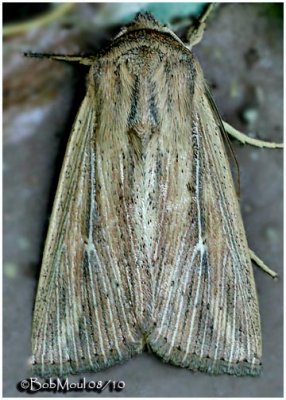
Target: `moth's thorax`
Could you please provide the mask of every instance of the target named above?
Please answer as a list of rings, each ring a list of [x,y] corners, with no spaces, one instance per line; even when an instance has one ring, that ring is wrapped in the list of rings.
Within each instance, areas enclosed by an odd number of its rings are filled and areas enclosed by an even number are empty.
[[[101,53],[101,60],[111,60],[118,59],[130,52],[136,55],[137,50],[143,49],[146,51],[145,55],[152,52],[164,54],[170,57],[174,56],[190,60],[193,57],[191,51],[186,47],[183,44],[178,38],[176,39],[167,33],[157,31],[149,29],[143,29],[141,30],[133,31],[122,36],[112,42],[111,46]]]
[[[95,97],[97,102],[109,104],[109,117],[119,121],[125,120],[129,125],[125,128],[140,139],[144,145],[161,127],[165,112],[173,112],[177,113],[187,108],[190,113],[191,102],[197,71],[196,62],[191,52],[173,38],[156,32],[136,31],[122,37],[103,55],[92,69],[91,73],[96,92]],[[188,86],[183,82],[188,82]]]

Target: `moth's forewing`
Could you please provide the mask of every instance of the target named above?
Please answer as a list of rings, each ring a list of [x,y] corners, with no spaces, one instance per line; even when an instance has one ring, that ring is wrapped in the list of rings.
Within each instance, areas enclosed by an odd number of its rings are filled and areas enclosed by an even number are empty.
[[[136,322],[132,306],[128,272],[130,267],[120,250],[129,245],[124,238],[124,226],[116,208],[119,200],[114,200],[114,192],[110,193],[113,182],[116,190],[120,177],[118,168],[114,174],[101,166],[105,150],[100,148],[103,142],[96,140],[96,134],[100,135],[100,127],[96,132],[96,109],[95,90],[90,87],[77,117],[68,146],[62,170],[46,242],[33,320],[33,336],[32,340],[34,363],[33,367],[34,373],[44,376],[63,375],[91,370],[96,371],[128,358],[142,350],[142,338]]]
[[[187,90],[180,92],[180,96],[191,99],[192,108],[190,117],[186,119],[189,125],[186,131],[179,130],[180,134],[189,138],[189,144],[177,151],[184,163],[178,172],[172,169],[175,185],[170,184],[167,193],[179,193],[176,204],[172,199],[173,208],[181,210],[178,215],[172,212],[166,213],[159,237],[169,232],[162,245],[158,260],[162,261],[162,254],[168,261],[172,256],[171,265],[161,261],[158,280],[160,284],[155,301],[156,307],[157,325],[149,339],[151,347],[166,360],[181,366],[213,373],[225,373],[241,375],[256,375],[260,373],[261,365],[261,336],[259,310],[248,248],[237,199],[221,135],[221,130],[204,90],[203,75],[197,62],[193,59],[194,77],[194,90],[191,96]],[[170,119],[169,124],[170,132],[174,132],[173,151],[169,166],[176,164],[176,128]],[[188,175],[192,171],[191,181],[182,187],[176,183],[183,180],[182,175]],[[186,208],[180,204],[189,204]],[[176,61],[173,69],[177,69]],[[182,72],[181,80],[185,80]]]

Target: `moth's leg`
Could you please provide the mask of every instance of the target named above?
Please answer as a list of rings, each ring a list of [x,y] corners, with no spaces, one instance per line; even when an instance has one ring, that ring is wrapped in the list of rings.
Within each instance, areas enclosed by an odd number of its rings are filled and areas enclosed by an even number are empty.
[[[262,148],[264,147],[269,148],[283,148],[283,143],[277,143],[264,141],[252,138],[246,135],[232,127],[231,125],[224,121],[223,120],[223,125],[226,132],[231,136],[235,138],[239,141],[244,144],[247,144]]]
[[[257,266],[261,268],[264,272],[268,273],[272,278],[276,278],[278,275],[275,271],[271,270],[258,256],[250,249],[249,248],[249,252],[251,260],[256,263]]]
[[[206,20],[215,7],[215,3],[211,3],[207,5],[207,6],[203,11],[199,18],[193,23],[188,32],[187,35],[188,42],[187,47],[190,49],[201,41],[206,27]]]
[[[96,56],[91,56],[85,55],[87,56],[75,55],[62,55],[58,54],[40,53],[27,52],[23,54],[25,57],[38,58],[44,59],[44,58],[58,61],[71,62],[79,63],[85,65],[92,65],[96,60]]]

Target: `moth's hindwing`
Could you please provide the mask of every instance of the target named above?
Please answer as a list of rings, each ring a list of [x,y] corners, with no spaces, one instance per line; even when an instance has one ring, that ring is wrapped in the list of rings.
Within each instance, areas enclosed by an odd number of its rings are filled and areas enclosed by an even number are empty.
[[[256,375],[260,372],[261,340],[259,313],[253,276],[245,234],[218,123],[205,92],[203,76],[199,66],[190,52],[172,36],[142,29],[120,36],[90,69],[87,93],[75,122],[62,171],[45,249],[33,323],[33,350],[36,372],[42,375],[59,375],[89,370],[96,371],[126,359],[142,351],[145,342],[165,360],[193,370],[242,375]]]

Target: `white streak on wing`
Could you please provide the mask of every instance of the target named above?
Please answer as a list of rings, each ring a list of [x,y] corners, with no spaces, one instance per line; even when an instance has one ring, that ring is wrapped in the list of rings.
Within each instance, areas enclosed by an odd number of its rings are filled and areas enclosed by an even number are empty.
[[[161,297],[161,292],[165,290],[162,285],[163,278],[165,278],[165,276],[167,273],[168,268],[166,268],[166,266],[165,262],[166,258],[169,254],[171,244],[170,244],[167,242],[166,241],[166,245],[164,248],[164,255],[161,264],[162,267],[161,272],[160,280],[159,280],[155,294],[157,300],[157,304]],[[171,276],[174,277],[174,270],[176,270],[176,266],[178,261],[178,259],[175,266],[175,268],[172,268],[173,270],[172,276],[171,274],[168,274],[168,283],[167,287],[169,288],[170,286],[171,280],[172,282]],[[178,244],[177,247],[179,246]]]
[[[168,356],[170,354],[174,345],[175,340],[180,322],[181,318],[181,315],[185,299],[182,295],[181,299],[178,312],[176,325],[173,333],[170,347],[168,352]],[[189,275],[193,265],[193,262],[195,258],[198,253],[198,246],[195,246],[194,250],[192,254],[191,260],[188,267],[188,271],[184,284],[184,290],[183,288],[184,294],[189,281]]]
[[[86,342],[88,358],[90,366],[92,367],[93,365],[91,357],[89,342],[88,332],[86,320],[86,319],[85,315],[83,318],[84,320],[85,332]],[[86,295],[87,297],[87,292]]]
[[[247,305],[245,306],[247,307],[243,307],[242,314],[244,314],[244,320],[246,328],[246,331],[249,332],[249,320],[247,316],[247,314],[250,315],[251,317],[251,312],[249,309],[249,306],[248,301],[245,295],[245,289],[242,284],[239,273],[237,273],[238,279],[238,284],[242,299],[244,299],[243,304]],[[250,342],[248,339],[246,343],[247,345],[247,358],[250,359],[251,355]],[[258,335],[254,334],[254,338],[256,347],[258,348],[258,341],[257,336]],[[249,310],[248,313],[247,313],[247,309]]]
[[[137,254],[134,248],[134,239],[130,226],[130,217],[125,200],[124,195],[123,198],[123,204],[127,221],[127,226],[130,239],[130,242],[133,255],[135,262],[135,269],[136,267],[138,289],[140,296],[140,306],[141,312],[142,314],[143,298],[143,294],[141,282],[141,278],[139,269],[140,267],[138,261]],[[122,187],[124,187],[124,176],[123,161],[121,153],[120,155],[120,162],[119,164],[120,168],[120,172]],[[132,294],[132,290],[130,287],[130,291]]]
[[[166,181],[164,185],[164,189],[166,190],[161,190],[161,193],[163,193],[163,199],[161,209],[164,210],[165,210],[166,205],[167,193],[167,189],[169,185],[169,181],[170,173],[169,175],[170,170],[169,165],[170,167],[170,152],[167,157],[166,168]],[[159,238],[158,239],[156,242],[156,245],[154,253],[154,258],[157,259],[158,254]],[[160,222],[158,226],[158,229],[161,229],[163,222],[164,216],[164,212],[162,212],[162,214]],[[158,288],[161,287],[159,281],[158,286]]]
[[[228,258],[228,254],[226,253],[224,257],[223,264],[223,270],[222,272],[220,296],[216,304],[215,317],[214,319],[216,322],[218,317],[218,322],[215,328],[217,331],[217,339],[215,347],[214,361],[214,365],[217,359],[218,347],[220,339],[221,334],[221,330],[220,328],[223,315],[225,307],[221,310],[218,311],[218,307],[219,308],[224,296],[225,273],[227,258]]]
[[[230,240],[229,246],[230,244],[232,257],[234,258],[235,264],[233,270],[234,275],[236,280],[238,274],[239,285],[241,296],[245,299],[244,303],[245,305],[245,309],[249,309],[249,305],[247,300],[244,295],[245,290],[243,287],[239,273],[237,274],[236,268],[235,265],[240,266],[244,265],[243,264],[239,254],[233,246],[232,242]],[[227,219],[226,219],[221,205],[220,203],[221,216],[222,214],[225,220],[225,224],[223,224],[223,228],[226,235],[230,236],[229,228],[227,223],[228,223]],[[249,325],[247,316],[245,310],[245,320],[246,330],[249,331]],[[247,341],[247,346],[248,356],[250,359],[250,350],[249,341]],[[248,315],[252,316],[251,315],[251,312],[249,310]],[[256,334],[255,336],[254,334],[255,338],[256,340]],[[226,226],[226,231],[225,229]],[[257,341],[256,344],[257,346]]]
[[[142,186],[143,192],[141,198],[142,221],[143,227],[143,234],[145,246],[145,250],[147,254],[148,264],[149,268],[150,268],[152,264],[151,259],[149,242],[148,238],[150,237],[150,232],[148,232],[148,221],[149,217],[148,212],[148,195],[149,193],[148,188],[143,185]],[[151,182],[150,185],[151,187]]]
[[[162,205],[157,205],[161,208],[162,212],[161,218],[157,228],[159,230],[159,234],[157,239],[156,241],[156,245],[154,251],[154,259],[157,260],[158,254],[158,250],[161,237],[161,231],[163,223],[164,215],[164,210],[166,209],[167,189],[169,185],[170,159],[170,153],[168,153],[166,165],[166,180],[164,185],[160,185],[160,190],[162,195]],[[165,276],[166,270],[164,274],[162,269],[161,271],[161,275],[157,285],[156,286],[154,292],[154,299],[158,297],[160,293],[161,283],[163,279],[163,276]],[[169,249],[169,245],[167,244],[165,249],[164,256],[161,265],[164,266],[165,259]]]
[[[229,341],[229,337],[231,340],[229,344],[231,347],[229,361],[228,359],[229,365],[230,365],[232,361],[234,344],[235,336],[235,316],[236,312],[237,311],[233,310],[232,327],[232,333],[231,331],[230,324],[227,322],[225,334],[226,339]],[[236,253],[234,248],[233,248],[231,242],[230,244],[231,248],[232,246],[231,253],[234,258],[234,262],[235,260],[234,266],[232,263],[232,269],[234,277],[235,287],[235,292],[234,307],[236,304],[236,265],[239,265],[239,262],[236,256]],[[227,221],[225,221],[226,225],[224,223],[223,226],[224,234],[225,232],[228,236],[230,233],[225,231],[225,226],[228,226],[227,225]],[[220,210],[223,217],[225,219],[221,204],[219,201]]]
[[[124,306],[121,293],[122,289],[122,283],[120,275],[117,270],[117,263],[114,263],[113,260],[112,254],[115,254],[113,249],[112,246],[106,245],[106,250],[108,254],[109,259],[112,270],[119,284],[119,286],[117,289],[119,302],[120,302],[122,313],[126,326],[127,332],[132,341],[136,341],[135,340],[130,330],[130,329],[126,313],[125,314],[125,309],[126,307]]]
[[[235,263],[233,270],[234,275],[237,276],[236,274],[237,274],[235,265],[240,266],[242,266],[242,262],[241,259],[238,259],[239,255],[236,250],[233,246],[232,242],[230,240],[229,244],[231,248],[230,250]],[[221,214],[222,215],[224,219],[223,228],[225,234],[229,237],[231,236],[229,231],[228,222],[223,211],[221,204],[219,202]],[[244,290],[239,273],[238,272],[238,276],[239,286],[242,297],[244,297]],[[249,309],[249,305],[247,300],[244,301],[245,307],[245,309],[248,309],[248,314],[251,318],[251,313]],[[246,329],[249,333],[249,326],[248,319],[246,315],[246,310],[245,312],[245,321]],[[247,341],[247,343],[248,359],[250,356],[250,348],[249,341]],[[257,343],[257,337],[254,329],[254,336],[256,347],[258,346]]]
[[[233,312],[233,316],[232,327],[233,325],[232,332],[232,341],[231,350],[229,358],[229,363],[231,363],[233,359],[234,347],[235,341],[236,323],[236,311],[237,293],[237,275],[235,271],[234,273],[234,299]]]
[[[231,240],[229,242],[231,255],[234,259],[233,262],[234,269],[233,267],[233,272],[237,279],[238,276],[238,284],[242,299],[245,306],[242,312],[244,316],[246,331],[249,332],[249,324],[253,325],[251,317],[252,313],[250,309],[249,303],[246,298],[244,294],[246,290],[242,283],[241,277],[239,272],[244,265],[245,261],[241,259],[241,256],[233,244]],[[231,236],[231,229],[229,226],[229,222],[227,216],[227,214],[222,208],[221,202],[219,202],[221,215],[224,219],[224,223],[222,224],[225,235],[230,238]],[[256,348],[259,348],[258,342],[259,340],[255,332],[255,329],[251,329],[253,330],[252,336],[254,340]],[[251,341],[247,340],[247,352],[248,356],[247,359],[250,360],[250,342]],[[210,149],[212,149],[210,142],[209,144]],[[224,195],[223,191],[221,189],[220,192]],[[205,136],[206,140],[208,140],[208,136]],[[214,159],[215,157],[214,153],[213,155]],[[249,316],[247,319],[247,315]]]
[[[57,281],[56,288],[56,296],[57,312],[56,310],[57,316],[57,327],[56,331],[58,342],[59,357],[60,375],[62,375],[62,366],[63,368],[62,361],[62,357],[61,338],[62,334],[61,330],[60,319],[60,315],[59,311],[60,309],[59,296],[59,292],[58,283]]]
[[[56,313],[58,333],[58,342],[60,361],[59,360],[60,367],[60,371],[62,371],[62,344],[60,340],[61,338],[62,340],[67,339],[66,336],[60,327],[59,316],[59,308],[60,306],[59,301],[58,286],[56,286],[56,296],[57,302]],[[46,352],[47,330],[48,318],[48,314],[49,310],[47,308],[46,311],[44,326],[44,334],[42,342],[43,340],[44,347],[41,358],[42,368],[42,373],[44,373],[44,353]],[[55,266],[54,273],[57,277],[59,273],[60,262],[61,256],[61,251],[58,250],[54,263]],[[51,298],[53,286],[51,284],[48,293],[46,294],[46,298]],[[50,355],[51,362],[53,362],[53,351],[49,351]],[[62,252],[66,251],[65,250],[65,245],[63,245],[62,248]],[[66,352],[67,350],[67,345],[66,347]],[[37,347],[37,343],[36,341],[36,345]]]
[[[41,371],[43,375],[44,373],[45,362],[44,358],[46,349],[46,338],[48,322],[48,313],[46,313],[44,327],[44,335],[42,343],[43,343],[43,347],[42,351],[41,360],[42,365],[41,366]]]
[[[95,180],[95,174],[94,167],[95,159],[93,151],[91,149],[91,162],[90,160],[91,168],[91,175],[90,180],[91,180],[90,203],[89,233],[88,242],[88,247],[87,251],[88,257],[88,267],[90,279],[90,283],[91,289],[96,321],[97,323],[98,334],[97,335],[99,340],[101,352],[103,356],[105,364],[107,362],[106,353],[105,355],[102,333],[98,312],[98,306],[96,298],[95,291],[94,282],[91,267],[90,254],[92,250],[96,252],[93,242],[93,224],[94,202],[95,188],[94,184]]]
[[[203,254],[201,250],[200,251],[201,245],[201,243],[198,243],[195,248],[194,253],[195,256],[199,251],[200,255],[200,262],[198,276],[198,280],[196,294],[194,302],[194,306],[195,305],[197,304],[200,291],[201,287],[201,283],[202,265]],[[197,310],[195,306],[192,313],[192,317],[190,327],[188,340],[187,342],[186,351],[182,361],[184,362],[188,354],[191,341],[194,322]],[[185,287],[187,287],[187,283],[188,281],[186,278]],[[187,277],[187,279],[189,275],[188,273]]]
[[[72,297],[72,293],[71,289],[72,283],[74,280],[72,272],[73,269],[69,267],[67,261],[65,260],[66,273],[68,277],[68,270],[70,269],[70,273],[71,275],[69,276],[67,290],[68,288],[68,294],[69,312],[68,310],[69,317],[69,321],[67,321],[68,327],[71,331],[72,340],[74,351],[74,356],[76,364],[77,369],[78,367],[78,357],[76,344],[74,328],[75,328],[75,325],[78,321],[73,318],[73,321],[71,317],[71,316],[73,308],[72,299],[74,299],[74,304],[76,299]],[[74,313],[73,312],[73,317],[74,317]]]
[[[120,357],[122,359],[122,355],[119,346],[116,332],[114,322],[112,311],[112,310],[109,297],[108,296],[107,300],[110,318],[110,323],[112,327],[113,334],[114,336],[115,346]],[[99,258],[93,243],[91,243],[91,247],[92,245],[94,249],[94,254],[97,260],[98,265],[101,271],[100,277],[101,276],[102,277],[102,281],[105,293],[108,293],[107,288],[107,287],[104,268],[102,266]],[[104,180],[100,154],[97,159],[98,165],[98,173],[101,174],[101,181],[102,189],[106,194],[107,192],[105,184],[105,178]],[[106,206],[110,207],[109,205],[108,196],[105,196],[106,202]],[[113,299],[113,303],[114,305],[114,300],[113,291],[111,290],[108,292],[112,295]],[[106,235],[108,236],[108,231],[106,231]]]
[[[65,251],[64,236],[58,230],[60,226],[66,227],[69,222],[69,214],[62,210],[63,203],[68,211],[71,204],[71,198],[70,193],[73,192],[77,185],[77,177],[78,171],[81,165],[82,155],[85,146],[87,135],[75,136],[75,127],[71,135],[71,141],[68,146],[64,164],[61,174],[60,182],[64,181],[69,190],[59,191],[56,196],[43,259],[43,264],[35,311],[38,318],[37,324],[34,323],[35,328],[39,329],[44,323],[44,332],[43,337],[33,333],[33,340],[35,337],[35,350],[38,346],[38,337],[44,345],[44,351],[51,362],[58,362],[56,357],[57,351],[56,347],[59,347],[59,357],[60,371],[62,371],[62,349],[66,356],[68,351],[67,347],[68,331],[69,327],[68,318],[64,321],[60,321],[61,316],[60,311],[59,294],[59,287],[57,286],[59,277],[59,269],[64,268],[61,258]],[[45,359],[44,352],[41,356],[42,372],[44,372],[44,365]],[[55,309],[51,310],[49,299],[55,300]],[[79,149],[77,155],[73,157],[74,143]],[[53,318],[53,326],[48,325],[49,317]],[[51,343],[55,331],[57,338]],[[70,295],[70,281],[67,285]],[[71,172],[67,179],[67,171]],[[46,302],[41,300],[45,296]],[[84,102],[80,112],[82,113]],[[75,298],[75,292],[71,297]],[[48,341],[46,336],[49,332]],[[42,274],[45,270],[45,276]],[[75,358],[77,356],[75,351]],[[75,315],[77,314],[75,309]]]
[[[92,217],[94,208],[94,201],[93,197],[94,189],[94,162],[93,153],[91,149],[91,158],[90,162],[91,176],[90,202],[89,221],[88,247],[92,240],[93,226],[92,221],[93,221]],[[93,366],[91,357],[89,341],[87,326],[86,319],[85,315],[83,315],[83,318],[85,330],[86,346],[89,363],[91,367]],[[94,290],[93,285],[93,278],[91,272],[90,253],[88,250],[88,267],[90,278],[90,284],[92,288],[92,292]],[[88,302],[88,291],[86,285],[82,288],[83,293],[82,294],[86,302]],[[101,331],[100,329],[99,332],[100,337],[102,336]],[[90,117],[88,125],[88,127],[90,122],[91,116]],[[96,304],[95,306],[96,311],[97,313]],[[98,316],[96,316],[97,320],[98,322]]]
[[[107,299],[109,315],[110,323],[113,333],[114,337],[115,345],[117,351],[121,359],[122,355],[121,352],[119,348],[116,331],[115,326],[113,322],[114,320],[112,312],[112,310],[109,297]],[[95,250],[94,253],[94,254],[96,258],[98,266],[100,269],[102,274],[104,275],[104,272],[98,256]],[[107,289],[105,278],[103,275],[102,283],[103,283],[104,292],[108,294]]]
[[[205,342],[207,329],[208,327],[208,322],[209,318],[210,310],[207,310],[206,312],[207,314],[206,319],[204,323],[205,326],[204,331],[203,338],[201,346],[201,351],[200,355],[201,359],[203,357]],[[210,276],[208,276],[208,280],[207,297],[207,303],[210,307]]]
[[[184,245],[185,241],[188,231],[186,230],[184,235],[182,239],[177,241],[176,252],[175,260],[176,260],[175,264],[172,269],[173,273],[168,275],[168,283],[167,287],[170,288],[170,285],[173,279],[174,282],[177,275],[179,266],[181,259],[182,253],[184,249]],[[163,204],[161,208],[164,210],[166,209],[167,189],[169,185],[170,159],[170,153],[168,153],[166,168],[166,174],[167,178],[166,182],[161,190],[163,194]],[[155,298],[160,299],[163,288],[162,281],[164,280],[165,276],[168,272],[168,270],[165,266],[165,269],[161,271],[161,275],[155,293]],[[166,315],[168,310],[168,306],[170,301],[171,295],[175,290],[174,286],[170,289],[169,294],[165,308],[162,323],[158,332],[155,342],[157,341],[159,337],[162,332],[163,325],[165,321]],[[165,248],[164,255],[161,265],[164,266],[166,257],[169,253],[169,249],[170,245],[167,243]],[[157,257],[158,246],[159,244],[159,237],[156,244],[155,257]],[[164,216],[164,213],[162,213],[161,222],[160,220],[159,229],[162,225]],[[179,256],[177,256],[179,247],[181,248]],[[178,284],[175,288],[177,289]]]
[[[76,297],[75,286],[72,282],[76,282],[76,277],[74,274],[74,269],[75,265],[71,259],[71,268],[70,268],[68,260],[65,260],[66,272],[66,277],[70,273],[68,285],[67,287],[69,295],[69,309],[73,311],[69,312],[66,313],[70,315],[69,318],[70,322],[67,321],[67,328],[72,340],[74,352],[74,357],[77,369],[79,366],[79,362],[78,351],[76,343],[75,334],[75,326],[78,326],[79,320],[78,310],[76,304],[77,304]],[[80,194],[84,192],[84,188],[85,174],[81,173],[79,177],[78,190]],[[83,197],[78,195],[77,200],[76,209],[81,210],[82,208],[82,203]],[[90,123],[92,119],[92,113],[90,113],[86,128],[87,132],[90,132]],[[84,150],[85,146],[83,146],[83,164],[86,157]],[[73,228],[79,230],[77,225]],[[75,255],[75,251],[72,255],[74,257]],[[97,310],[95,306],[95,311],[97,314]],[[91,284],[93,283],[91,277]],[[77,234],[79,235],[79,233],[77,230]]]
[[[45,315],[44,312],[42,317],[45,318],[44,326],[45,326],[44,330],[44,334],[41,342],[44,343],[44,349],[42,352],[41,360],[42,364],[41,369],[42,367],[42,374],[44,374],[44,364],[43,366],[44,360],[44,351],[46,351],[46,344],[47,338],[46,340],[47,334],[47,327],[46,323],[48,312],[49,314],[49,310],[48,305],[46,310],[45,308]],[[53,275],[56,275],[57,277],[58,271],[59,268],[58,268],[60,256],[60,252],[58,252],[56,258],[54,266],[55,265],[56,266],[54,270]],[[52,299],[53,297],[51,296],[52,290],[52,285],[50,285],[49,290],[46,296],[46,299]],[[38,346],[38,341],[37,339],[35,346],[36,350]]]
[[[62,314],[66,315],[64,319],[63,316],[60,322],[61,326],[60,325],[61,331],[61,338],[62,356],[63,362],[66,362],[69,358],[68,352],[68,348],[67,325],[67,312],[66,308],[62,307]]]
[[[95,192],[94,181],[95,183],[95,172],[94,168],[95,162],[95,157],[93,151],[91,151],[91,203],[90,216],[89,231],[88,256],[90,261],[90,251],[97,251],[94,247],[93,240],[93,215],[95,208],[94,200]],[[108,245],[106,249],[108,252],[108,254],[112,271],[117,280],[119,284],[117,291],[120,293],[123,287],[120,274],[117,263],[114,263],[111,254],[115,254],[115,253],[111,245],[111,241],[109,241],[111,249],[111,253]],[[133,342],[134,338],[131,333],[127,319],[126,313],[125,312],[125,308],[122,301],[122,297],[119,293],[118,297],[121,305],[123,315],[127,328],[127,332],[130,337]],[[103,188],[105,192],[105,196],[108,207],[110,208],[110,206],[105,186],[103,183]],[[90,275],[92,283],[92,287],[93,297],[95,300],[94,291],[95,293],[94,285],[92,279],[90,267],[89,266]],[[100,337],[102,351],[103,351],[105,361],[107,360],[105,354],[103,350],[103,346],[102,337]],[[102,169],[101,161],[99,155],[98,159],[99,169]],[[104,177],[102,177],[103,181],[104,183]],[[119,232],[119,228],[117,225],[118,230]],[[97,319],[98,322],[98,316]]]
[[[197,200],[198,218],[198,243],[194,247],[192,255],[190,264],[188,267],[188,272],[185,279],[184,286],[184,293],[189,281],[189,274],[192,269],[192,265],[195,258],[198,253],[201,255],[200,260],[200,269],[195,303],[197,302],[199,294],[202,264],[203,254],[205,251],[205,247],[202,238],[201,217],[199,193],[199,175],[200,169],[199,158],[196,164],[196,191],[197,195],[196,200]],[[168,352],[168,356],[170,354],[174,346],[175,340],[180,322],[181,316],[182,311],[184,303],[184,298],[181,297],[177,319],[175,328],[172,336],[171,345]],[[162,320],[160,329],[156,338],[155,341],[157,340],[162,331],[170,300],[171,296],[171,291],[170,291],[165,308]],[[169,286],[172,279],[177,273],[178,265],[178,258],[176,268],[173,269],[173,273],[171,278],[169,278]],[[195,310],[192,316],[191,330],[190,332],[189,341],[190,341],[191,333],[193,328],[192,326],[194,321],[195,315]],[[196,136],[199,145],[198,130],[196,125],[193,130],[193,133],[196,133],[195,138]],[[187,343],[189,347],[189,342]]]
[[[112,254],[114,254],[114,250],[113,250],[112,246],[107,245],[106,247],[106,251],[107,251],[111,267],[116,278],[119,284],[119,286],[117,289],[119,302],[120,302],[122,313],[126,326],[127,332],[132,341],[136,341],[135,340],[131,332],[126,313],[125,312],[125,308],[126,308],[123,303],[122,296],[120,293],[122,290],[122,282],[120,276],[120,274],[116,273],[116,270],[117,264],[113,262],[113,259]],[[110,249],[111,246],[111,251]]]
[[[169,305],[171,297],[174,291],[174,290],[173,286],[171,289],[171,284],[172,280],[175,281],[175,277],[177,276],[177,273],[181,259],[182,251],[183,253],[184,247],[182,246],[181,245],[179,257],[176,257],[176,263],[173,269],[173,270],[172,274],[169,274],[168,283],[166,287],[170,288],[166,304],[165,305],[163,316],[161,321],[160,328],[154,341],[155,342],[156,342],[162,333]],[[180,246],[182,242],[178,241],[176,248],[176,254],[178,253],[178,249]],[[185,240],[187,234],[187,230],[185,233],[182,241],[186,241]],[[158,298],[160,298],[160,296],[161,290],[158,294]],[[162,265],[164,265],[163,262]]]
[[[194,252],[196,251],[200,253],[200,262],[198,275],[198,279],[194,304],[195,305],[197,304],[201,288],[202,269],[202,265],[203,255],[205,251],[205,248],[202,237],[201,213],[200,196],[199,180],[200,170],[200,159],[199,152],[196,161],[196,197],[198,228],[198,242],[195,248]],[[193,332],[193,327],[197,311],[195,306],[192,315],[191,323],[187,345],[185,354],[183,358],[183,362],[184,362],[188,354]],[[200,141],[197,122],[193,129],[193,138],[196,138],[197,144],[198,149],[200,149]],[[196,122],[199,120],[196,114]],[[186,280],[185,286],[187,286],[187,278]]]

